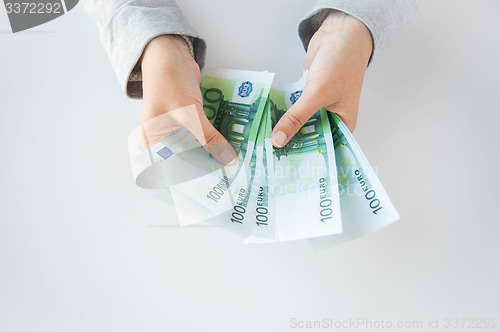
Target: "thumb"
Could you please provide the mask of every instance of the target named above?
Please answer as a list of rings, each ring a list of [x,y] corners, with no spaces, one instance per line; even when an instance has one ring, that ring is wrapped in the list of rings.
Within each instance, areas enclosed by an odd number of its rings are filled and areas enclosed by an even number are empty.
[[[311,117],[322,107],[318,100],[304,90],[303,94],[296,102],[296,103],[289,108],[274,127],[272,137],[273,145],[278,148],[284,147],[290,140]]]
[[[206,116],[205,113],[193,104],[174,111],[174,114],[171,114],[179,124],[191,132],[200,143],[216,160],[225,165],[233,163],[236,159],[237,155],[233,148],[220,132],[212,125]]]

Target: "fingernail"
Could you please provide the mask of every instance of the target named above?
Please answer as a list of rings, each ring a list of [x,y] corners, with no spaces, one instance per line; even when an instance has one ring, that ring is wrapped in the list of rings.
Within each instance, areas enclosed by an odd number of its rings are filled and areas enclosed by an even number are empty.
[[[272,138],[273,142],[273,145],[280,148],[284,146],[287,139],[287,138],[286,134],[281,131],[279,131],[275,133]]]
[[[220,160],[221,160],[223,164],[228,165],[232,163],[236,160],[237,156],[235,152],[231,149],[225,149],[220,155]]]

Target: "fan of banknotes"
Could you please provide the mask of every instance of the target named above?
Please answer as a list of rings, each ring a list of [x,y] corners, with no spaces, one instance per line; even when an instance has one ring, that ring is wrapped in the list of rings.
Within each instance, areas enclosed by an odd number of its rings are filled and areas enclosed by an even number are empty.
[[[307,73],[297,82],[279,87],[273,86],[274,73],[221,69],[212,69],[206,73],[201,85],[204,112],[209,121],[223,134],[238,154],[238,159],[230,165],[221,165],[206,151],[192,133],[201,128],[183,128],[174,125],[171,130],[166,130],[165,122],[176,123],[176,117],[197,117],[194,105],[167,113],[137,128],[129,137],[129,144],[132,167],[138,185],[145,188],[166,189],[170,192],[180,226],[186,226],[207,222],[225,225],[244,237],[245,242],[264,242],[285,241],[333,235],[341,242],[350,240],[381,228],[399,219],[398,214],[372,168],[348,129],[335,113],[320,109],[283,148],[274,148],[271,139],[272,128],[288,109],[300,98]]]

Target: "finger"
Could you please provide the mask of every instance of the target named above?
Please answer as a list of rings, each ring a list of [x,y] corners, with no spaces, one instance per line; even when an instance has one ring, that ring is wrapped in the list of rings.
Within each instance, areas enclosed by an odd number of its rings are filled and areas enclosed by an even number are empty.
[[[182,126],[191,132],[200,143],[216,160],[225,165],[233,163],[237,158],[237,154],[227,140],[223,136],[210,122],[202,110],[194,105],[192,105],[169,112],[174,119]]]
[[[295,104],[287,110],[275,126],[273,130],[272,139],[274,146],[280,148],[286,145],[289,141],[299,130],[322,106],[317,99],[316,99],[311,95],[306,93],[305,89],[303,94]]]
[[[139,139],[138,144],[141,151],[145,150],[157,143],[166,137],[174,134],[179,131],[181,127],[168,113],[164,113],[158,116],[152,117],[151,118],[151,114],[154,114],[154,111],[150,112],[143,112],[140,125],[142,134],[137,138]],[[147,115],[143,114],[147,113]]]
[[[237,155],[233,148],[220,132],[216,130],[203,113],[201,118],[201,122],[205,144],[203,144],[204,148],[216,159],[221,163],[225,165],[229,165],[236,161]]]

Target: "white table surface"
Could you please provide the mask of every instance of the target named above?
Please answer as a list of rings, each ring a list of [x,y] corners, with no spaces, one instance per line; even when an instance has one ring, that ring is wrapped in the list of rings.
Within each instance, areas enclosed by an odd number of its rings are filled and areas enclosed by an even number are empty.
[[[447,318],[500,318],[500,248],[499,187],[500,57],[498,1],[439,1],[426,2],[415,19],[369,67],[360,107],[359,124],[355,134],[402,216],[400,221],[374,234],[338,247],[328,246],[328,239],[263,245],[243,245],[239,238],[218,227],[175,229],[176,219],[172,205],[164,193],[137,189],[131,177],[126,138],[137,123],[141,102],[125,99],[98,39],[96,27],[80,5],[65,16],[24,33],[11,34],[5,10],[0,11],[0,331],[108,331],[271,331],[308,330],[294,327],[293,323],[326,319],[345,321],[365,318],[373,322],[421,321],[426,331],[429,319],[438,319],[442,331]],[[186,15],[205,36],[209,45],[207,66],[276,71],[280,81],[291,81],[300,75],[304,54],[296,32],[298,21],[313,1],[184,1],[180,3]],[[241,25],[246,32],[245,39],[239,38]],[[362,331],[351,326],[340,330]]]

